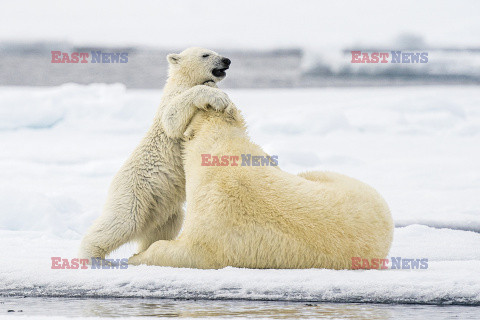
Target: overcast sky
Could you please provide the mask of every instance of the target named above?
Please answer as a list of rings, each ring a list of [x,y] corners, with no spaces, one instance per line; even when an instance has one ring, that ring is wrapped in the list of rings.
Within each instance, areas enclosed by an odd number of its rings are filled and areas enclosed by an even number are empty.
[[[421,1],[417,0],[385,1],[289,1],[283,0],[269,1],[189,0],[185,1],[121,0],[94,1],[90,0],[68,1],[36,0],[0,0],[0,40],[41,40],[68,41],[74,44],[121,45],[137,44],[171,48],[196,45],[217,48],[270,48],[298,46],[315,48],[332,46],[390,44],[399,33],[408,32],[422,36],[428,44],[443,46],[480,46],[480,1]]]

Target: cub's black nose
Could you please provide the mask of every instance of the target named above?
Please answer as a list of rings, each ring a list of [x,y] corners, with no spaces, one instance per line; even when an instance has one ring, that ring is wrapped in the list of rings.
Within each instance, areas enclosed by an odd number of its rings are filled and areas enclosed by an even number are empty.
[[[222,62],[228,66],[231,64],[231,60],[227,58],[223,58],[222,61]]]

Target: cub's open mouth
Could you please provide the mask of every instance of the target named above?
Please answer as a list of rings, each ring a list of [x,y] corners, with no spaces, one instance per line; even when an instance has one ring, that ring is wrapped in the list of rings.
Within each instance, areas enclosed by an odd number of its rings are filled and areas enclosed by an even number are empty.
[[[228,67],[224,67],[226,68],[216,68],[212,70],[212,74],[216,77],[222,77],[226,76],[226,72],[225,71],[230,68]]]

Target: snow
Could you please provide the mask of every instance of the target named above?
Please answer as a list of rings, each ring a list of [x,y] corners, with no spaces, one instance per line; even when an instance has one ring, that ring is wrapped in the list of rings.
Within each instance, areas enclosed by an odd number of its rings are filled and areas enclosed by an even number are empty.
[[[294,173],[306,170],[331,170],[349,175],[373,185],[389,203],[397,226],[390,257],[429,258],[428,270],[364,270],[350,271],[318,270],[254,270],[227,268],[220,270],[194,270],[139,266],[121,270],[52,270],[50,257],[74,258],[82,234],[100,212],[110,180],[148,128],[160,99],[161,91],[127,90],[121,85],[94,84],[87,86],[69,84],[51,88],[0,87],[0,239],[2,243],[0,265],[0,295],[40,296],[133,297],[232,299],[351,302],[380,302],[480,304],[480,148],[480,90],[476,87],[445,86],[378,88],[339,88],[272,90],[225,90],[245,115],[252,139],[272,155],[278,155],[279,164],[284,170]],[[135,251],[131,244],[114,252],[113,257],[127,258]]]
[[[440,230],[422,226],[410,226],[395,230],[395,243],[389,256],[408,258],[429,258],[428,269],[399,270],[395,269],[377,270],[340,271],[321,269],[295,270],[258,270],[231,268],[216,270],[199,270],[144,266],[105,270],[91,269],[83,270],[51,269],[51,257],[73,257],[80,241],[49,237],[37,232],[15,231],[2,231],[0,239],[5,246],[2,253],[4,258],[0,263],[0,295],[72,297],[123,297],[221,299],[350,302],[407,303],[480,304],[480,282],[478,277],[480,266],[480,234],[471,232],[451,230]],[[124,251],[114,254],[114,258],[128,257]],[[447,239],[456,243],[444,246]]]

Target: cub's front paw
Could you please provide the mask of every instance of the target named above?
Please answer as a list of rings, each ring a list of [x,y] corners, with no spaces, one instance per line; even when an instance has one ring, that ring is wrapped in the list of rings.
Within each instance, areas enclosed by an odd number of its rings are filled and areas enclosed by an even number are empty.
[[[230,118],[235,121],[238,120],[238,110],[234,104],[232,103],[225,108],[224,113]]]
[[[205,87],[200,94],[199,101],[200,99],[199,107],[205,109],[209,107],[213,108],[216,111],[222,111],[226,108],[232,103],[230,99],[226,93],[217,88]]]

